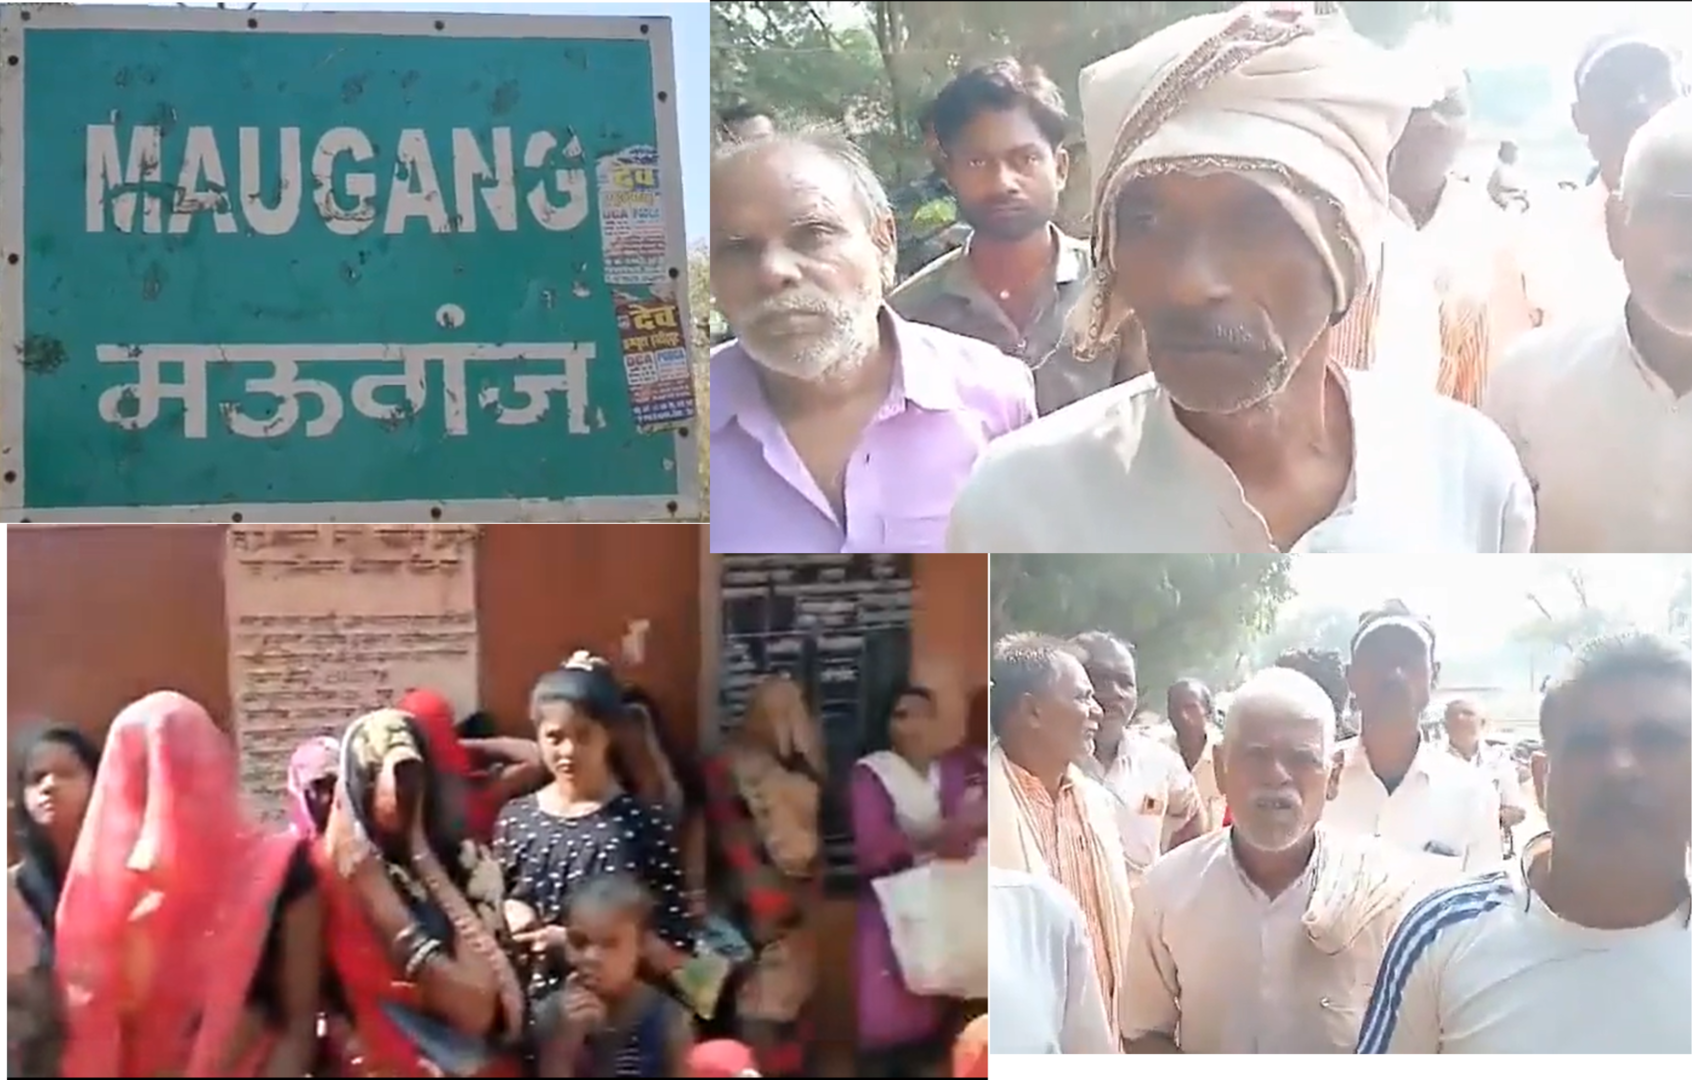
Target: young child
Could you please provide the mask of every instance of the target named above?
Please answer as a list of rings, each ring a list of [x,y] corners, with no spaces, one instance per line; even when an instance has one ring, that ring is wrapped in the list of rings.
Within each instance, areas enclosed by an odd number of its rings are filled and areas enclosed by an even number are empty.
[[[568,911],[579,884],[608,873],[634,876],[653,900],[648,934],[642,944],[643,971],[656,983],[669,985],[700,1017],[711,1019],[731,964],[726,958],[696,952],[697,922],[691,907],[674,825],[668,812],[645,804],[618,784],[612,754],[617,729],[628,722],[620,685],[605,660],[579,651],[562,667],[539,678],[531,695],[531,716],[542,762],[552,781],[535,794],[508,802],[499,815],[493,844],[505,877],[508,918],[526,928],[513,927],[513,940],[534,952],[528,988],[532,1006],[560,992],[569,967],[560,961],[566,945]]]
[[[570,973],[561,990],[545,1001],[539,1062],[541,1075],[559,1077],[680,1077],[686,1075],[694,1040],[690,1017],[684,1007],[640,977],[642,944],[649,930],[652,901],[644,887],[630,875],[614,874],[593,878],[576,890],[568,903],[565,953]]]

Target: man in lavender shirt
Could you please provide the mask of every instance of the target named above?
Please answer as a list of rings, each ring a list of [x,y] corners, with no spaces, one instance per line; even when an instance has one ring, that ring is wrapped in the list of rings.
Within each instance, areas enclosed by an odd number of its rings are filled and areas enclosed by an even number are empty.
[[[953,500],[989,442],[1035,418],[1033,387],[1027,366],[984,343],[900,319],[883,301],[893,279],[895,232],[888,195],[856,146],[825,132],[795,132],[724,145],[712,165],[711,289],[738,338],[714,350],[711,367],[711,546],[715,553],[941,552]]]

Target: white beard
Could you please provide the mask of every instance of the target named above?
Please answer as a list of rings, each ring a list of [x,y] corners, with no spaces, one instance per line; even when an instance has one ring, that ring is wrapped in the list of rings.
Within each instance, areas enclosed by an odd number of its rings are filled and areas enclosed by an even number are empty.
[[[738,335],[741,346],[758,365],[776,374],[806,382],[820,382],[842,379],[856,371],[869,359],[879,339],[880,294],[871,283],[859,296],[844,300],[809,291],[778,298],[747,313],[741,321],[748,329]],[[762,338],[757,327],[762,320],[785,313],[809,313],[819,316],[817,331],[812,335]]]

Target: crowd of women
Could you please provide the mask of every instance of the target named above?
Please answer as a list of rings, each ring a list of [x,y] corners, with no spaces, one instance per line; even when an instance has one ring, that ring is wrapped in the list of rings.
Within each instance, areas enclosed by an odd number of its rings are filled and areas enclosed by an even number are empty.
[[[15,862],[7,888],[7,1077],[642,1077],[804,1075],[815,1065],[809,1012],[820,975],[813,921],[822,881],[821,815],[827,759],[798,683],[775,676],[757,684],[729,740],[694,770],[669,748],[655,702],[619,681],[607,661],[581,651],[534,684],[527,738],[501,736],[482,713],[460,721],[440,694],[420,690],[295,749],[286,776],[286,829],[257,817],[242,789],[238,745],[200,704],[172,691],[150,693],[116,716],[101,748],[77,725],[43,725],[15,752]],[[970,986],[985,985],[985,934],[939,919],[936,905],[982,889],[969,868],[986,835],[985,752],[965,746],[928,689],[905,687],[892,696],[886,749],[860,758],[848,785],[861,889],[856,940],[858,1051],[865,1072],[898,1077],[943,1070],[949,1050],[971,1058],[960,1075],[986,1075],[985,1020],[968,1029]]]
[[[822,880],[819,817],[826,762],[798,685],[775,677],[757,686],[733,735],[695,771],[667,751],[654,703],[620,683],[608,662],[580,651],[536,682],[530,700],[531,738],[505,738],[456,721],[444,698],[423,690],[353,721],[341,735],[302,742],[287,768],[288,828],[272,827],[253,812],[242,789],[237,745],[201,705],[174,691],[153,692],[121,711],[99,747],[77,726],[45,726],[14,753],[16,864],[9,893],[9,1075],[103,1077],[798,1075],[813,1069],[810,1007],[818,976],[813,923]],[[863,766],[890,786],[856,802],[871,877],[910,866],[922,848],[951,853],[981,835],[946,816],[962,783],[929,751],[920,693],[898,740],[909,754],[872,755]],[[956,1012],[907,995],[878,1051],[931,1047],[955,1034]],[[939,806],[892,786],[933,763],[942,777]],[[887,921],[875,910],[860,918],[861,956],[886,953]],[[860,978],[860,993],[891,994],[895,987]]]

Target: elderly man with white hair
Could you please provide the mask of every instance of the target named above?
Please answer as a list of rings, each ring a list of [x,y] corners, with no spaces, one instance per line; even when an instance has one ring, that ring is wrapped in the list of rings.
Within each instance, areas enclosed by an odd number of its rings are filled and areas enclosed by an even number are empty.
[[[1332,700],[1312,679],[1288,668],[1269,668],[1252,677],[1232,698],[1225,718],[1223,788],[1234,820],[1231,826],[1177,848],[1151,868],[1136,895],[1121,1008],[1128,1052],[1235,1053],[1348,1053],[1353,1050],[1380,958],[1405,909],[1443,882],[1437,868],[1390,849],[1374,838],[1331,834],[1320,826],[1336,729]]]
[[[831,133],[799,131],[728,143],[719,149],[712,168],[710,274],[713,293],[737,338],[715,350],[711,362],[711,547],[714,552],[759,553],[923,552],[940,550],[954,497],[990,441],[1034,418],[1033,382],[1027,366],[984,343],[901,319],[884,303],[894,272],[895,230],[887,195],[860,149]]]
[[[1122,348],[1144,348],[1151,373],[1045,417],[992,446],[957,500],[947,537],[951,550],[982,552],[1491,552],[1528,550],[1533,516],[1530,490],[1506,438],[1479,413],[1430,391],[1411,392],[1381,371],[1345,371],[1333,354],[1333,333],[1373,276],[1388,215],[1387,157],[1423,89],[1338,17],[1243,7],[1177,22],[1107,61],[1122,120],[1092,154],[1101,163],[1094,200],[1095,275],[1071,317],[1077,354],[1103,358]],[[1093,103],[1083,95],[1084,118],[1094,139]]]
[[[1633,135],[1609,213],[1610,242],[1627,278],[1628,298],[1546,326],[1520,339],[1490,380],[1482,405],[1512,439],[1536,488],[1540,521],[1537,550],[1554,553],[1685,552],[1692,543],[1692,98],[1683,98],[1662,109]]]

